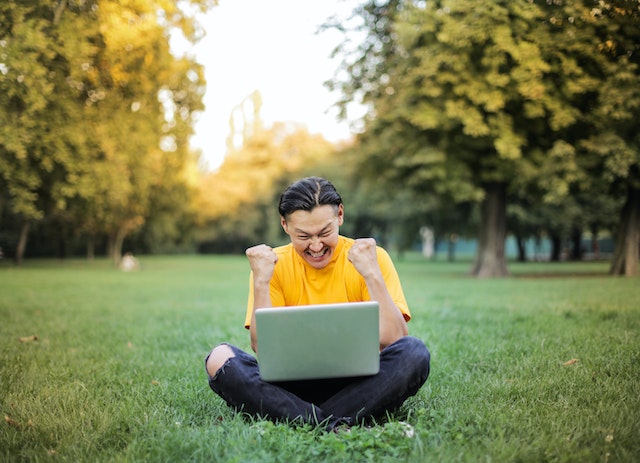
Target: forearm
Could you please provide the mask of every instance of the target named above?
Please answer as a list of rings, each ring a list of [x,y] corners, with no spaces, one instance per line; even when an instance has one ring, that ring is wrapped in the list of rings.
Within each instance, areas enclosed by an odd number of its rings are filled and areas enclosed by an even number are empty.
[[[265,244],[260,244],[247,249],[245,253],[248,257],[252,272],[251,277],[251,284],[253,295],[253,305],[250,320],[250,337],[252,349],[257,353],[257,336],[255,324],[255,312],[257,308],[268,307],[272,305],[270,297],[270,281],[274,271],[275,265],[278,259],[272,248]]]
[[[270,295],[270,289],[269,282],[254,282],[253,290],[254,296],[254,301],[250,327],[250,337],[252,350],[257,353],[257,336],[255,318],[256,310],[260,308],[271,307],[272,303]]]
[[[384,280],[381,274],[376,274],[365,279],[371,299],[378,302],[379,306],[380,346],[381,349],[393,343],[402,337],[408,335],[408,328],[404,317],[401,311],[397,306],[390,295]]]

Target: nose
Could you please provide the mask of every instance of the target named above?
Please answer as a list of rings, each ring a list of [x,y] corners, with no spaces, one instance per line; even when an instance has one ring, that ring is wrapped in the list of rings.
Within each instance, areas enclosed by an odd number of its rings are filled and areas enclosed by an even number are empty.
[[[315,236],[316,237],[312,237],[309,245],[309,249],[313,252],[317,252],[321,251],[324,245],[319,237]]]

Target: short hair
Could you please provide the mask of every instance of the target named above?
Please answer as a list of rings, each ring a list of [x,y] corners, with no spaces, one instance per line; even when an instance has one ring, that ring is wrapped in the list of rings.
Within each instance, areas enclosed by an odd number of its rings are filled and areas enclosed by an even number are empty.
[[[332,184],[328,180],[318,177],[308,177],[299,180],[292,184],[282,193],[279,204],[278,209],[281,216],[286,219],[289,215],[298,210],[311,211],[317,206],[330,205],[337,207],[342,204],[342,198]]]

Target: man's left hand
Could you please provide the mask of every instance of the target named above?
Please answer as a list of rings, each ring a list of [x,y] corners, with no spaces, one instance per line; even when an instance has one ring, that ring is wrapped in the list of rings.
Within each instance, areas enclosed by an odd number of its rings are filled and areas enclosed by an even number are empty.
[[[371,238],[361,238],[355,240],[351,248],[348,253],[348,259],[353,264],[356,269],[365,279],[380,271],[379,265],[377,259],[377,245],[375,239]]]

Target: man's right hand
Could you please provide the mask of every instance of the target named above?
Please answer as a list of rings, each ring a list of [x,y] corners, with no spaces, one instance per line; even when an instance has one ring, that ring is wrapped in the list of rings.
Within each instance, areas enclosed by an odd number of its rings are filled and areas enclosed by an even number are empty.
[[[271,307],[270,290],[270,283],[278,257],[271,247],[265,244],[261,244],[248,248],[245,252],[246,256],[248,257],[253,276],[253,283],[254,305],[251,320],[250,327],[251,347],[257,353],[257,334],[255,326],[255,312],[257,308],[266,307]]]
[[[253,273],[254,284],[268,284],[270,281],[273,274],[278,257],[271,247],[265,244],[260,244],[247,249],[245,253],[249,260],[250,266]]]

